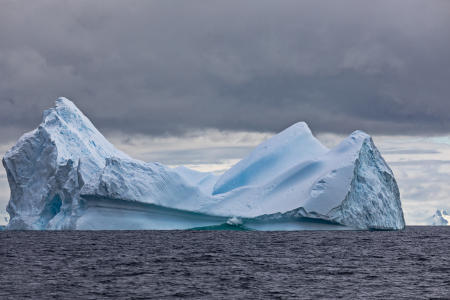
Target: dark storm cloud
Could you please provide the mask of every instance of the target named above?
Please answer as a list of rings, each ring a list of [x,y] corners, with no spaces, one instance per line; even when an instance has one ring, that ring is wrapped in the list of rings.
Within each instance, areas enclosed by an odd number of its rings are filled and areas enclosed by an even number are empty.
[[[307,121],[314,131],[346,133],[355,129],[362,129],[372,133],[430,133],[450,131],[450,38],[450,1],[258,1],[2,1],[0,15],[0,138],[10,139],[19,131],[31,129],[39,122],[42,110],[52,105],[55,98],[62,95],[71,98],[94,122],[101,130],[151,134],[180,133],[187,129],[211,127],[236,130],[277,131],[299,120]]]

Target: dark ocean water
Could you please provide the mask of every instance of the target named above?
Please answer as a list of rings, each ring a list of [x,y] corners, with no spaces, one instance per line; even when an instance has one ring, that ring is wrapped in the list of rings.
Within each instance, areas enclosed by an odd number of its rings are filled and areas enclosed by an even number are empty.
[[[42,232],[6,231],[0,232],[0,299],[49,299],[53,298],[72,299],[76,298],[89,299],[115,298],[132,299],[169,299],[178,297],[212,299],[289,299],[343,298],[354,299],[393,299],[450,298],[450,227],[411,227],[399,232],[315,231],[279,232],[226,231],[144,231]]]

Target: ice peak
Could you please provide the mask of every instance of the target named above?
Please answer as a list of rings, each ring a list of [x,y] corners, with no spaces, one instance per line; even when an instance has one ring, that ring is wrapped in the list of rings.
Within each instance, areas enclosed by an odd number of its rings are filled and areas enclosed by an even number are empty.
[[[292,125],[259,145],[247,156],[222,175],[217,182],[214,188],[214,194],[221,194],[244,185],[251,185],[260,184],[269,181],[294,166],[309,160],[319,155],[326,153],[329,150],[324,146],[313,136],[311,131],[305,122],[299,122]]]
[[[74,103],[65,97],[59,97],[55,102],[55,106],[45,111],[43,115],[43,120],[39,127],[50,135],[52,141],[57,144],[58,150],[58,158],[63,160],[68,159],[73,159],[77,162],[79,158],[89,157],[99,165],[104,165],[104,156],[114,156],[128,158],[128,156],[117,149],[111,144],[105,138],[96,128],[92,123]]]
[[[43,123],[46,123],[52,119],[57,118],[68,123],[74,122],[72,121],[81,122],[91,124],[91,123],[78,108],[73,102],[68,99],[64,97],[60,97],[56,99],[54,107],[44,111],[43,116]],[[93,125],[88,125],[91,126]]]
[[[334,148],[331,150],[334,152],[348,152],[351,148],[355,150],[351,152],[353,153],[358,153],[359,151],[366,141],[371,141],[371,136],[366,133],[362,131],[359,130],[355,131],[342,141]]]
[[[301,122],[294,123],[294,124],[285,129],[281,132],[279,133],[293,131],[302,132],[311,133],[311,131],[309,127],[306,122],[301,121]]]
[[[55,101],[55,106],[58,107],[70,107],[70,108],[78,110],[78,109],[74,103],[72,101],[65,97],[58,97]]]
[[[303,122],[298,122],[288,127],[277,134],[270,139],[268,140],[281,140],[290,139],[301,136],[310,137],[314,138],[313,137],[313,135],[307,123]]]
[[[350,136],[351,138],[360,140],[364,140],[372,137],[366,133],[365,132],[360,130],[357,130],[353,132]]]

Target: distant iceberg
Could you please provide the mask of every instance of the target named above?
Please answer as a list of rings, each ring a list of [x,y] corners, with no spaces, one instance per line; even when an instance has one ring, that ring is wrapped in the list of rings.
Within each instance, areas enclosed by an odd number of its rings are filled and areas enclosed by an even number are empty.
[[[322,145],[312,134],[306,123],[297,123],[259,145],[256,149],[221,176],[194,171],[184,167],[172,168],[153,162],[148,163],[133,159],[110,144],[84,114],[67,98],[58,98],[55,107],[44,112],[43,121],[37,129],[22,136],[3,158],[12,195],[7,208],[10,218],[7,229],[146,229],[239,228],[259,230],[348,229],[371,229],[390,230],[403,229],[405,225],[398,187],[391,170],[379,153],[370,136],[361,131],[356,131],[331,150]]]
[[[429,224],[432,225],[437,226],[441,226],[450,225],[450,214],[444,209],[440,209],[442,210],[437,210],[434,215],[430,218]]]

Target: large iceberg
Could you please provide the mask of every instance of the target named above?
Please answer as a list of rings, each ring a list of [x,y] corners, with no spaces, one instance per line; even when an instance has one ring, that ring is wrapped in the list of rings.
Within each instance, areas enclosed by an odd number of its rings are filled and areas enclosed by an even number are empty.
[[[262,143],[246,157],[222,175],[198,172],[184,167],[171,168],[155,162],[148,163],[133,159],[113,146],[72,102],[65,98],[58,98],[55,107],[44,112],[43,121],[37,129],[22,136],[3,158],[12,195],[7,208],[10,218],[7,229],[178,229],[231,227],[262,230],[345,229],[371,229],[390,230],[403,229],[405,225],[398,188],[392,172],[367,134],[356,131],[334,148],[329,150],[315,138],[306,124],[301,121]]]

